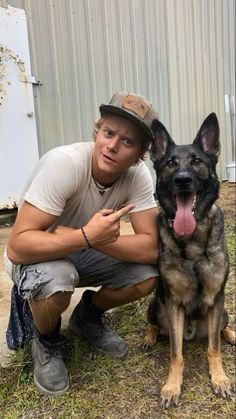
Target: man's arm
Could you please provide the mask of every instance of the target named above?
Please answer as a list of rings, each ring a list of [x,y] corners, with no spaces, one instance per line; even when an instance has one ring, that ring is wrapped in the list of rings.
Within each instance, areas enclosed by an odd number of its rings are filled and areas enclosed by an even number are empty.
[[[135,234],[131,235],[119,236],[117,240],[111,244],[99,246],[95,246],[96,249],[106,254],[119,259],[130,262],[153,264],[157,264],[158,252],[158,245],[157,222],[157,209],[155,208],[154,208],[134,213],[130,213],[131,223]]]
[[[81,229],[69,229],[61,235],[56,232],[48,232],[46,231],[55,221],[57,217],[47,213],[26,202],[25,201],[18,214],[8,241],[7,250],[7,254],[10,260],[15,264],[28,264],[43,261],[57,259],[69,254],[87,247],[87,243],[82,233]],[[85,231],[89,230],[89,238],[94,247],[105,245],[118,239],[119,233],[119,219],[130,211],[134,206],[130,204],[113,214],[111,209],[102,210],[108,215],[104,216],[99,212],[94,215],[84,228]]]
[[[57,217],[45,212],[26,202],[25,201],[18,214],[7,244],[7,254],[10,260],[15,264],[26,264],[59,258],[66,254],[68,249],[76,246],[81,249],[86,246],[81,232],[74,230],[70,232],[70,244],[59,236],[46,231],[55,221]]]

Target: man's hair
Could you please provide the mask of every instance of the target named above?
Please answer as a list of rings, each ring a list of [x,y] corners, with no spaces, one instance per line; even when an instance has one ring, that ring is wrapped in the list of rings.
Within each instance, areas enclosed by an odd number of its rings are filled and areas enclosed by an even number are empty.
[[[101,117],[94,122],[92,137],[94,140],[95,142],[98,132],[103,124],[104,121],[107,116],[111,115],[113,114],[107,114],[103,117]],[[141,156],[138,160],[137,163],[142,160],[145,160],[145,155],[149,148],[151,142],[150,139],[146,138],[145,137],[145,133],[143,133],[142,146],[141,152]]]

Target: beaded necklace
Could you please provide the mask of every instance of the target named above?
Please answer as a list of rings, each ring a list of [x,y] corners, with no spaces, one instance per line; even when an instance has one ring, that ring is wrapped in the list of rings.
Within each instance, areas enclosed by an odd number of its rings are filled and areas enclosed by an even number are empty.
[[[98,190],[98,193],[99,191],[100,195],[103,195],[107,189],[109,189],[117,180],[117,179],[112,183],[108,186],[104,186],[100,184],[93,178],[93,181]]]

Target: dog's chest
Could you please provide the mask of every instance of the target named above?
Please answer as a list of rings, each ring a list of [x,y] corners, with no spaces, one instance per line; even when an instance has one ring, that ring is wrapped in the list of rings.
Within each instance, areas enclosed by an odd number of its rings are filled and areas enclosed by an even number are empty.
[[[209,225],[207,218],[198,223],[196,230],[191,237],[183,237],[179,236],[174,232],[171,221],[166,219],[161,213],[159,216],[159,252],[161,261],[166,259],[165,256],[177,258],[177,265],[180,258],[184,263],[185,259],[187,263],[194,262],[202,256],[205,252],[208,246],[209,229]]]
[[[212,225],[207,217],[198,223],[196,230],[191,237],[178,237],[173,231],[165,217],[161,216],[159,218],[159,268],[162,280],[165,282],[171,296],[187,307],[190,312],[196,309],[196,304],[208,307],[213,304],[215,296],[220,290],[224,281],[227,268],[227,262],[226,253],[222,247],[222,240],[212,241],[211,236]]]

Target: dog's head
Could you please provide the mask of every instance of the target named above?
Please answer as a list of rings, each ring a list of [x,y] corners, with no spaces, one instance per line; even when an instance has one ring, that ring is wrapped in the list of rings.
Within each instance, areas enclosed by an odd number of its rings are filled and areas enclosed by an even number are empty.
[[[220,151],[219,134],[219,127],[216,115],[212,113],[205,119],[198,132],[196,137],[191,145],[176,145],[168,132],[162,123],[157,120],[153,121],[152,127],[155,137],[151,148],[150,155],[153,162],[157,177],[156,184],[156,193],[160,204],[169,219],[174,220],[173,227],[176,233],[183,236],[191,235],[194,231],[196,226],[196,222],[202,218],[218,197],[219,183],[216,172],[216,165]]]

